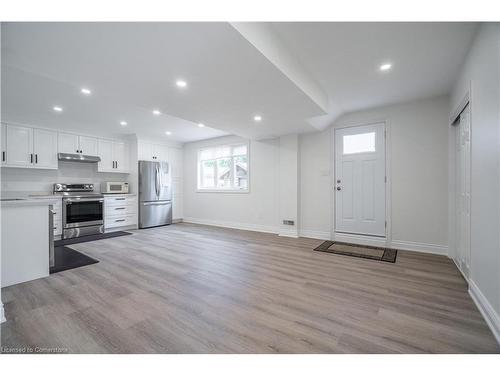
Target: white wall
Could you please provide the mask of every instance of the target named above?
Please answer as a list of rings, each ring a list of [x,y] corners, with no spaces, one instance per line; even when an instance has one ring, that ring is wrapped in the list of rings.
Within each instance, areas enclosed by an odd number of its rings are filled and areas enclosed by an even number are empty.
[[[489,322],[495,324],[497,337],[500,341],[500,193],[500,86],[500,24],[483,24],[475,40],[452,93],[450,112],[454,111],[470,86],[471,89],[471,253],[470,286],[473,293],[490,315]]]
[[[210,146],[238,142],[247,142],[247,140],[236,136],[229,136],[203,141],[184,144],[184,221],[221,225],[272,232],[278,232],[278,206],[277,193],[278,189],[277,164],[279,157],[279,140],[251,141],[249,150],[250,158],[250,193],[225,193],[197,192],[197,153],[200,148]]]
[[[425,251],[445,252],[448,241],[448,160],[448,96],[439,97],[345,114],[335,122],[334,127],[371,123],[386,120],[390,128],[390,161],[392,180],[392,213],[392,240],[401,245],[401,242],[418,244]],[[329,130],[318,133],[301,135],[301,231],[329,232],[332,224],[332,204],[330,147],[331,137]]]
[[[330,136],[331,130],[329,129],[320,132],[310,133],[301,135],[299,139],[299,161],[300,177],[299,181],[300,197],[300,218],[299,223],[301,236],[328,239],[330,238],[331,226],[331,180],[331,163]]]
[[[93,183],[97,184],[106,181],[129,181],[129,174],[113,173],[97,173],[97,163],[59,162],[59,169],[55,170],[30,169],[26,168],[17,168],[1,167],[1,174],[2,178],[1,185],[2,192],[52,192],[52,184],[57,182],[66,183]],[[96,189],[101,189],[96,184]]]
[[[278,180],[279,222],[279,234],[285,236],[298,237],[298,203],[299,199],[298,192],[299,171],[298,164],[298,135],[294,134],[280,137],[279,142]],[[295,222],[293,226],[283,224],[283,220],[290,220]]]

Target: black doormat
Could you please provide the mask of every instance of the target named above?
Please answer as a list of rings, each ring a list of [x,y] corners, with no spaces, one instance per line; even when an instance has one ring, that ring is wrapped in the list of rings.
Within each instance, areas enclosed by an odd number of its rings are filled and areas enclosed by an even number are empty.
[[[49,272],[51,274],[88,265],[94,264],[99,262],[99,261],[75,250],[65,246],[54,247],[54,253],[55,263],[53,267],[50,267]]]
[[[325,241],[313,250],[317,251],[326,252],[335,254],[355,257],[368,259],[386,262],[395,263],[397,256],[397,250],[387,248],[361,245],[329,241]]]
[[[54,246],[62,246],[74,244],[87,242],[116,237],[128,235],[131,235],[132,233],[121,231],[116,231],[118,232],[105,233],[85,236],[73,238],[65,239],[54,241]]]

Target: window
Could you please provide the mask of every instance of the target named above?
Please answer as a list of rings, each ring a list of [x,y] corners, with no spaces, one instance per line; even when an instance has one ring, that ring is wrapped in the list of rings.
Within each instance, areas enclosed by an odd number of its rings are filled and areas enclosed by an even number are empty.
[[[343,136],[343,155],[352,154],[368,152],[375,152],[375,132],[366,133],[351,135],[347,135]]]
[[[239,144],[235,145],[228,145],[198,150],[198,190],[221,191],[248,191],[249,166],[248,159],[248,144]]]

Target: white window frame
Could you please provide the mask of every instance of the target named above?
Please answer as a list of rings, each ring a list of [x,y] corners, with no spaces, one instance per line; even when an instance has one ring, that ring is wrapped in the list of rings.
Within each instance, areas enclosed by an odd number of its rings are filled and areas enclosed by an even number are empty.
[[[202,193],[250,193],[250,142],[236,142],[238,143],[223,144],[219,144],[198,149],[197,158],[197,192]],[[233,187],[229,188],[202,188],[200,185],[202,176],[201,175],[201,163],[200,156],[203,151],[213,149],[219,147],[231,147],[231,155],[230,157],[232,161],[234,157],[232,151],[234,147],[246,146],[247,150],[247,189],[237,189]],[[231,177],[231,181],[234,182],[234,167],[233,162],[231,164],[230,171]],[[217,160],[220,158],[216,158],[214,178],[215,186],[218,173],[217,172]]]

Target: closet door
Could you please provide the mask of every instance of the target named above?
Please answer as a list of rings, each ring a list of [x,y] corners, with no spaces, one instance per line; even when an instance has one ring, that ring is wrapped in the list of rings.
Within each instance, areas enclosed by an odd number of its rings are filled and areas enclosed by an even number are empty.
[[[471,134],[469,105],[461,113],[457,130],[456,157],[456,180],[457,192],[456,196],[457,200],[456,205],[457,218],[456,223],[456,247],[455,262],[461,270],[466,278],[468,278],[470,269],[470,256],[471,248],[470,243],[471,219],[470,215],[471,199],[471,183],[470,179],[471,163],[470,157],[471,147]]]

